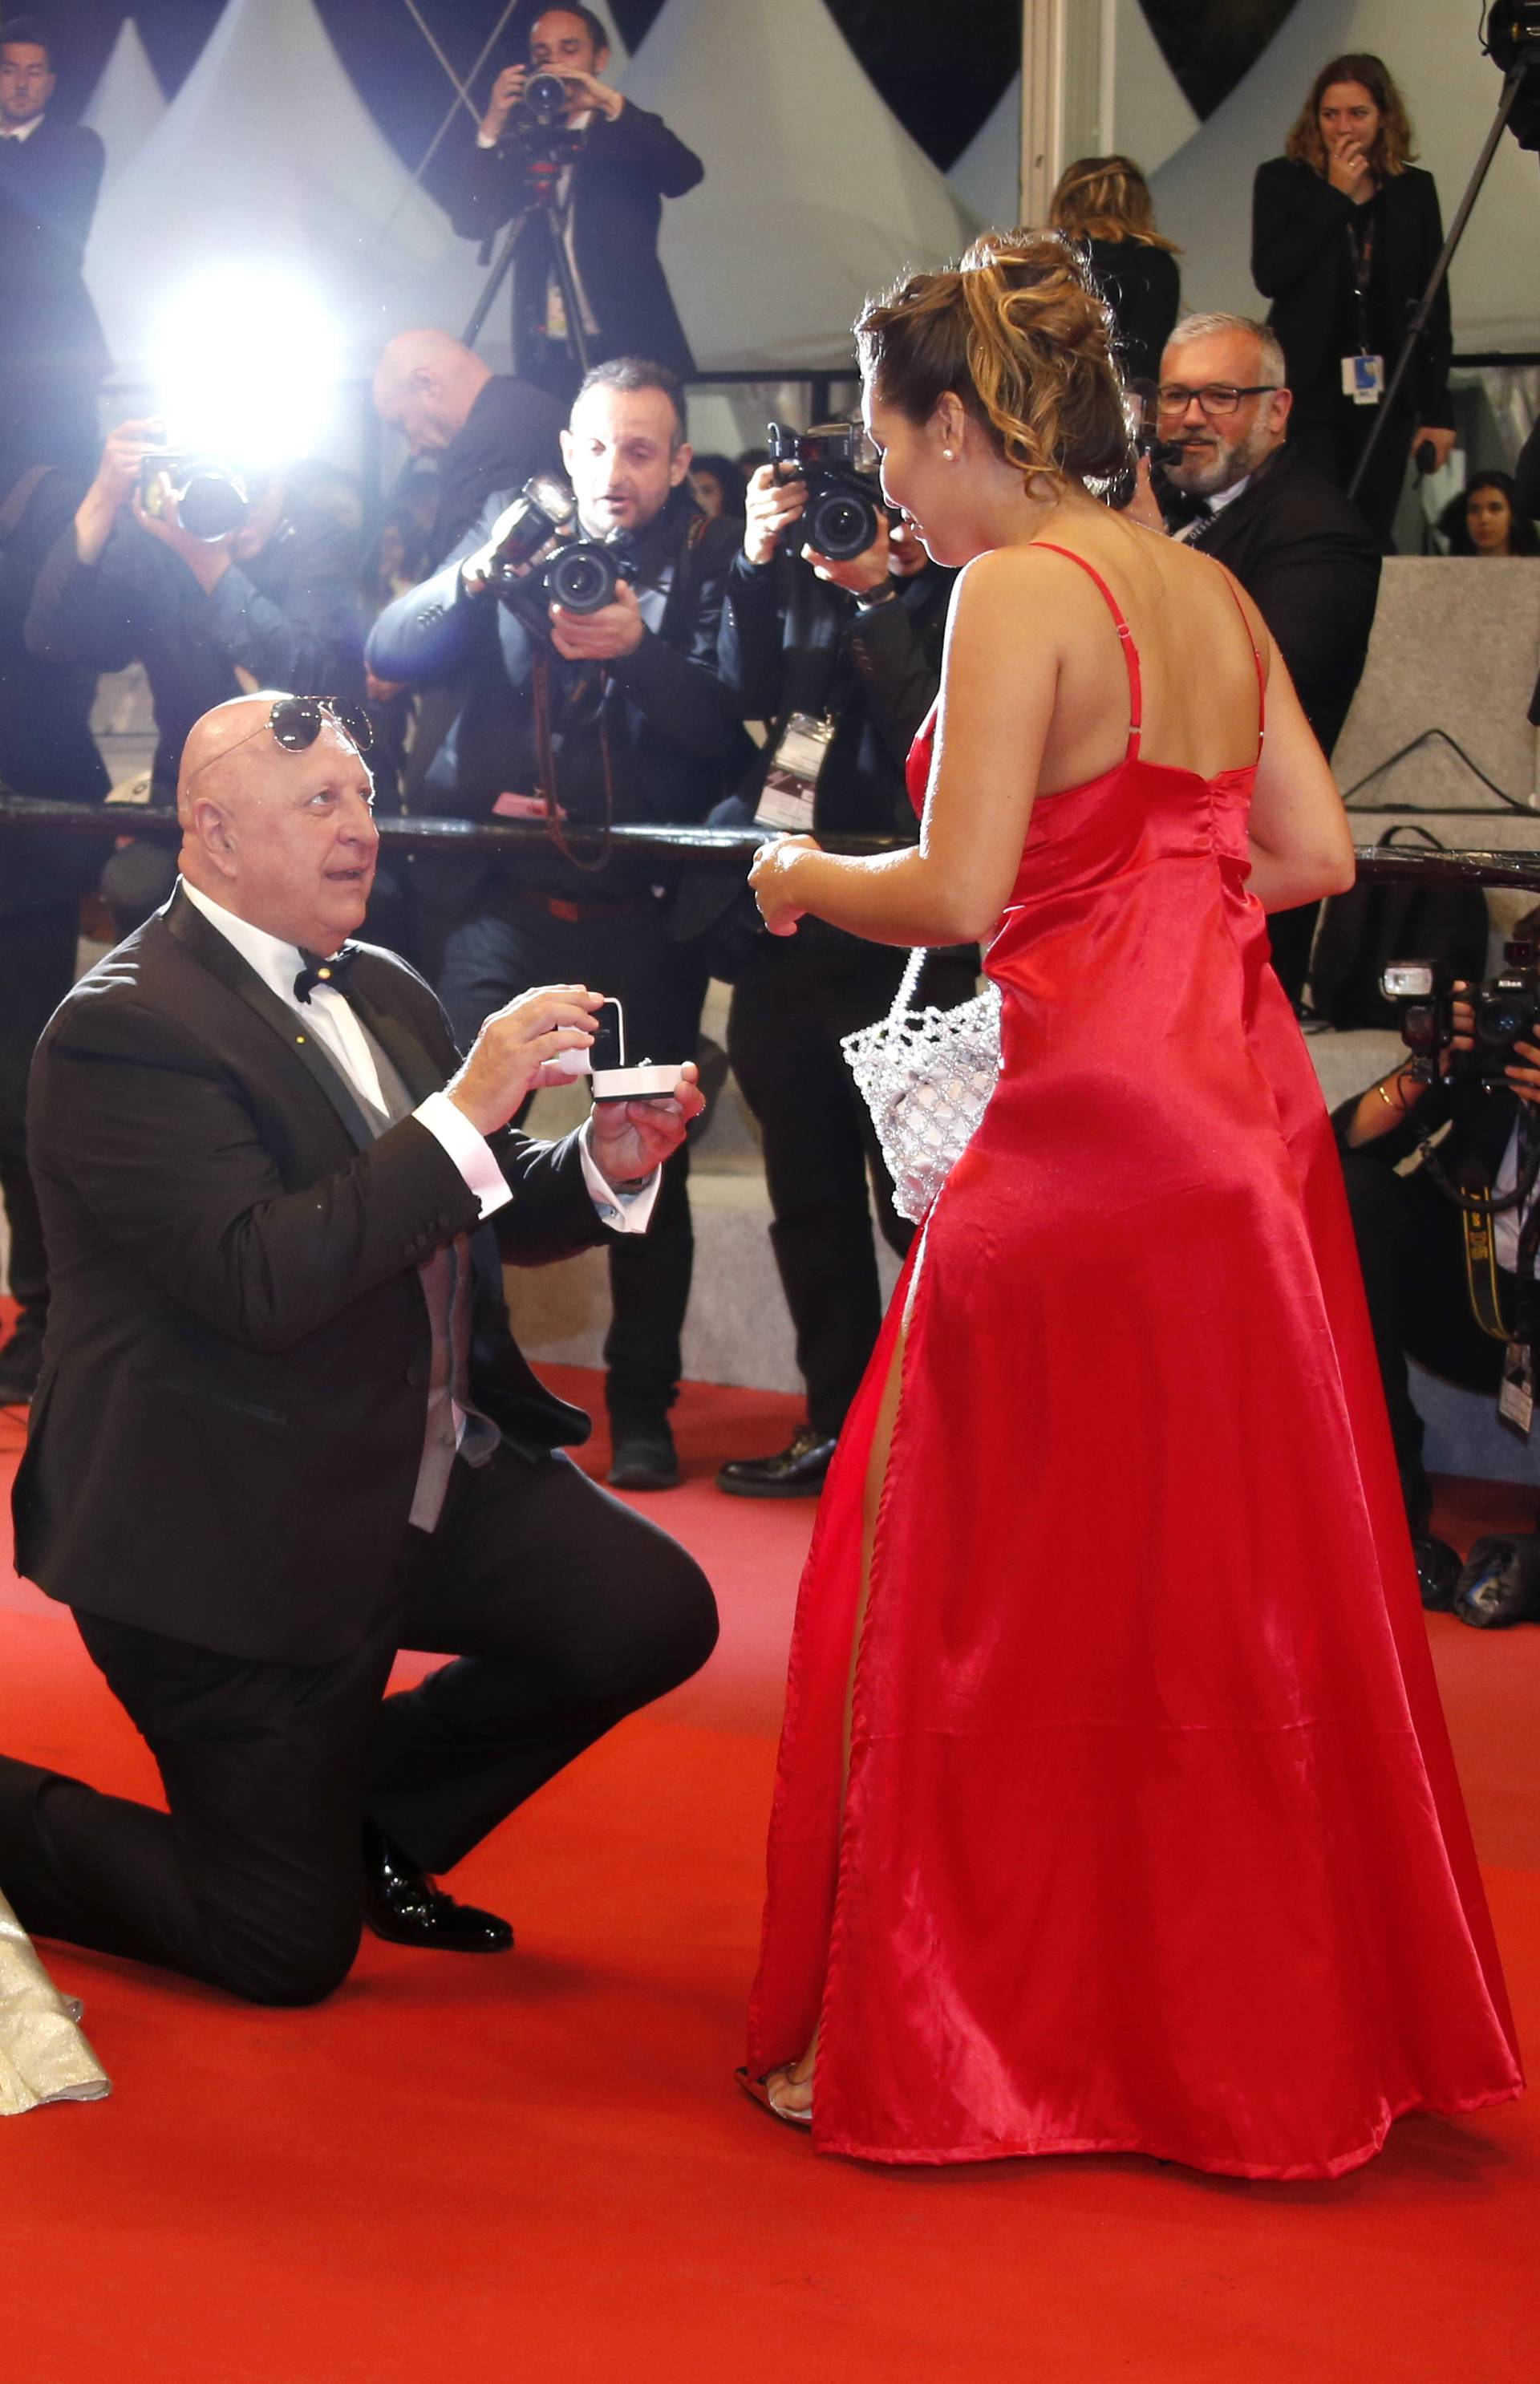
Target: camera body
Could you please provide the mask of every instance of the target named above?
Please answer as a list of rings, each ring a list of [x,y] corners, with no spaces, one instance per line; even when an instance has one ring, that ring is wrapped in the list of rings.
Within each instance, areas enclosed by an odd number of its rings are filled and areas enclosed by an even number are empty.
[[[579,154],[583,136],[567,123],[568,93],[562,77],[548,71],[532,75],[526,83],[523,95],[510,112],[499,144],[503,152],[515,159],[535,195],[544,203],[553,195],[559,172]]]
[[[242,528],[249,516],[250,503],[246,480],[234,467],[220,459],[166,451],[142,457],[139,486],[142,505],[146,514],[158,518],[170,500],[176,503],[180,526],[200,540],[209,543]]]
[[[619,582],[634,576],[630,559],[614,545],[586,539],[580,533],[575,499],[569,487],[553,474],[539,474],[527,482],[515,504],[491,562],[488,586],[536,634],[550,638],[549,609],[554,604],[578,615],[595,613],[614,601]]]
[[[777,477],[796,477],[805,481],[808,492],[803,514],[782,534],[796,552],[807,544],[832,561],[848,562],[868,550],[877,536],[882,506],[874,450],[863,428],[844,421],[816,425],[802,433],[775,421],[767,426],[767,445]]]
[[[1449,1073],[1472,1077],[1491,1089],[1504,1085],[1516,1043],[1535,1041],[1540,1025],[1540,969],[1536,969],[1537,948],[1527,940],[1511,939],[1505,946],[1504,966],[1493,978],[1467,988],[1461,998],[1472,1009],[1473,1050],[1452,1057]],[[1401,1038],[1431,1074],[1455,1037],[1453,973],[1445,961],[1405,961],[1388,964],[1382,975],[1382,991],[1398,1007]]]

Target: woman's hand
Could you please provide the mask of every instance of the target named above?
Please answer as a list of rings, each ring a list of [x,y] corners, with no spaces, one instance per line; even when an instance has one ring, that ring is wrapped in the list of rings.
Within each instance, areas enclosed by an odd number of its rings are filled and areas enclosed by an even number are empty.
[[[794,883],[801,853],[821,850],[812,836],[789,836],[768,841],[756,851],[748,880],[765,925],[770,934],[785,937],[792,935],[807,906],[797,901]]]
[[[1359,136],[1350,132],[1335,143],[1328,143],[1328,180],[1332,186],[1349,197],[1355,205],[1363,205],[1373,195],[1376,185]]]
[[[1516,1061],[1505,1070],[1507,1080],[1520,1099],[1532,1105],[1540,1105],[1540,1048],[1532,1043],[1516,1042],[1513,1047]]]

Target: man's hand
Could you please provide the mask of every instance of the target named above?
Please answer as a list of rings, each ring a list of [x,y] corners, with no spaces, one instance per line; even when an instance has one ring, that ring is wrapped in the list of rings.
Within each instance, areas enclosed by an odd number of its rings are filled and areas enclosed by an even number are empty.
[[[520,64],[504,68],[495,79],[487,112],[481,121],[480,131],[485,141],[494,143],[501,140],[513,109],[522,100],[529,71],[527,66]]]
[[[536,987],[486,1019],[462,1068],[445,1088],[449,1098],[484,1136],[505,1126],[531,1090],[573,1081],[553,1063],[563,1051],[587,1049],[592,1041],[592,1020],[604,997],[578,985]]]
[[[617,659],[634,652],[646,631],[635,592],[626,581],[620,581],[613,602],[589,614],[573,613],[559,605],[550,607],[552,640],[557,653],[570,661]]]
[[[147,513],[136,486],[132,500],[133,518],[148,535],[178,555],[205,592],[210,594],[230,565],[230,547],[235,532],[227,533],[213,540],[201,540],[181,526],[177,500],[167,490],[157,513]]]
[[[748,881],[768,932],[782,937],[793,935],[807,905],[796,901],[794,884],[799,854],[821,850],[812,836],[787,836],[767,842],[757,849]]]
[[[777,479],[776,465],[760,466],[750,478],[746,493],[746,513],[743,546],[749,562],[763,566],[772,560],[783,528],[800,517],[807,502],[806,483],[800,478]]]
[[[1136,457],[1135,492],[1123,516],[1164,535],[1165,522],[1153,490],[1151,462],[1148,454],[1141,453]]]
[[[124,421],[108,435],[94,478],[75,515],[77,554],[82,563],[93,564],[99,560],[120,508],[134,499],[143,458],[165,448],[165,424],[157,417]]]
[[[1348,133],[1336,143],[1328,143],[1328,180],[1332,186],[1349,197],[1355,205],[1364,204],[1374,194],[1375,183],[1359,136]]]
[[[1431,445],[1435,453],[1432,470],[1441,469],[1448,461],[1456,441],[1456,432],[1452,428],[1420,426],[1413,431],[1410,445],[1411,455],[1416,459],[1420,448],[1425,444]]]
[[[564,67],[541,70],[557,74],[568,90],[570,112],[580,113],[591,109],[614,120],[621,112],[625,104],[622,94],[590,73]]]
[[[589,1148],[594,1162],[612,1188],[630,1187],[648,1176],[681,1144],[689,1123],[706,1105],[698,1086],[698,1071],[693,1063],[683,1064],[673,1094],[669,1098],[595,1103],[589,1126]]]
[[[858,594],[867,593],[888,582],[890,550],[888,523],[886,514],[879,511],[877,534],[869,547],[851,559],[836,562],[805,544],[801,551],[804,559],[811,564],[817,577]]]

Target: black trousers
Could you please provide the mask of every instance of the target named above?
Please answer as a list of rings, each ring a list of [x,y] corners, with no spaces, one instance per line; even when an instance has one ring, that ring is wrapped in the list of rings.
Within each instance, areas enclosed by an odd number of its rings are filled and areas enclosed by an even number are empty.
[[[41,1222],[26,1156],[26,1099],[30,1062],[42,1030],[73,982],[79,930],[79,903],[73,899],[0,918],[0,1186],[10,1233],[9,1278],[11,1290],[28,1320],[41,1326],[47,1308],[47,1273]]]
[[[892,1189],[866,1107],[839,1048],[841,1036],[877,1020],[889,1009],[908,954],[804,921],[794,938],[760,937],[735,984],[728,1024],[728,1056],[746,1100],[760,1125],[772,1214],[771,1239],[795,1334],[798,1363],[807,1384],[809,1421],[822,1439],[837,1436],[869,1360],[881,1321],[881,1297],[867,1193],[869,1178],[884,1238],[900,1256],[906,1254],[915,1229],[892,1209]],[[976,956],[945,953],[929,960],[921,980],[921,1002],[950,1008],[976,990]]]
[[[81,1613],[76,1617],[87,1648],[155,1755],[169,1812],[111,1797],[60,1774],[0,1757],[0,1880],[23,1925],[33,1932],[164,1966],[262,2004],[305,2005],[331,1992],[352,1964],[362,1925],[361,1819],[366,1813],[427,1871],[445,1869],[618,1720],[686,1680],[710,1655],[718,1627],[710,1585],[686,1552],[558,1456],[532,1465],[503,1448],[480,1470],[458,1466],[435,1533],[409,1532],[386,1611],[349,1657],[310,1667],[241,1660]],[[416,1689],[380,1701],[394,1655],[403,1645],[455,1657]]]
[[[630,1058],[669,1062],[694,1059],[707,978],[698,956],[670,938],[661,901],[644,914],[577,921],[552,918],[542,908],[478,909],[448,936],[439,991],[461,1047],[468,1049],[486,1015],[534,986],[578,982],[622,1001]],[[611,1239],[608,1254],[613,1314],[603,1350],[608,1408],[617,1425],[644,1424],[664,1417],[677,1394],[682,1365],[680,1343],[692,1274],[693,1237],[688,1197],[689,1143],[667,1160],[647,1235]]]
[[[1344,1174],[1408,1515],[1414,1535],[1426,1531],[1433,1494],[1422,1459],[1424,1426],[1410,1397],[1408,1358],[1459,1386],[1496,1397],[1501,1380],[1504,1347],[1483,1332],[1472,1312],[1466,1281],[1462,1220],[1458,1209],[1419,1174],[1404,1177],[1362,1151],[1343,1153]],[[1516,1278],[1498,1271],[1503,1315],[1512,1314]]]
[[[1303,409],[1297,404],[1289,427],[1289,441],[1309,463],[1346,492],[1381,409],[1358,406],[1339,394],[1314,396]],[[1385,553],[1395,552],[1393,530],[1408,473],[1414,420],[1410,413],[1399,407],[1379,438],[1363,481],[1352,502]],[[1395,359],[1386,358],[1387,371]]]

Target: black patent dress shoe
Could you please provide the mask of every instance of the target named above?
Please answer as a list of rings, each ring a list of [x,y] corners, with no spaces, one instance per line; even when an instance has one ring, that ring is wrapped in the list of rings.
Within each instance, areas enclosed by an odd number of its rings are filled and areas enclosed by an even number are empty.
[[[729,1495],[761,1498],[789,1498],[817,1496],[821,1492],[837,1443],[833,1438],[822,1438],[813,1425],[800,1426],[787,1448],[766,1458],[732,1460],[723,1465],[715,1477],[718,1489]]]
[[[1540,1620],[1540,1536],[1515,1533],[1485,1535],[1473,1543],[1459,1580],[1451,1608],[1456,1619],[1477,1629],[1502,1629],[1521,1621]]]
[[[1413,1546],[1422,1606],[1426,1611],[1447,1612],[1452,1609],[1460,1577],[1460,1559],[1455,1548],[1436,1538],[1426,1534],[1414,1537]]]
[[[374,1934],[391,1942],[422,1948],[464,1953],[502,1953],[512,1949],[515,1940],[511,1924],[494,1914],[457,1901],[411,1862],[410,1858],[372,1823],[366,1823],[364,1832],[365,1919]]]
[[[635,1491],[663,1490],[677,1485],[681,1475],[673,1434],[665,1420],[640,1426],[613,1422],[612,1462],[606,1478],[613,1487]]]

